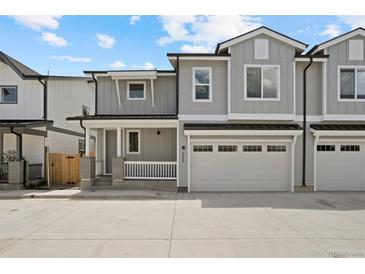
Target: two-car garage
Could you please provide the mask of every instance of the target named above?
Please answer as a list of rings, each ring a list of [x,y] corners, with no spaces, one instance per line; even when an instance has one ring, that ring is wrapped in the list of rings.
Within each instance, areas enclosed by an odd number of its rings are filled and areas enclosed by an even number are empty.
[[[281,125],[273,124],[184,124],[184,133],[188,138],[188,160],[189,164],[188,173],[188,191],[214,192],[255,191],[293,191],[294,185],[294,154],[293,149],[298,135],[302,133],[301,126],[294,124],[287,124]]]

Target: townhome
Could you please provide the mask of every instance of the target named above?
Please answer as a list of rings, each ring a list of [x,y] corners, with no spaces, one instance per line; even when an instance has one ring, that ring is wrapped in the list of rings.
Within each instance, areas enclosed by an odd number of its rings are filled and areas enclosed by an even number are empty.
[[[93,82],[85,77],[75,77],[45,76],[40,74],[13,58],[0,51],[0,178],[0,188],[11,189],[27,186],[27,182],[31,180],[43,181],[46,176],[46,153],[78,153],[82,146],[84,134],[80,125],[69,125],[64,119],[71,113],[79,116],[82,112],[82,105],[94,107],[94,91]]]

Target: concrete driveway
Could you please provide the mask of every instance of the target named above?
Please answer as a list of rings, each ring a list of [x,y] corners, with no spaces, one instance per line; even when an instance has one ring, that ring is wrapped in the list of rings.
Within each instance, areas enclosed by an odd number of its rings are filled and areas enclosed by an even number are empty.
[[[0,257],[365,257],[365,193],[236,193],[202,194],[183,195],[169,199],[89,200],[43,199],[0,200]]]

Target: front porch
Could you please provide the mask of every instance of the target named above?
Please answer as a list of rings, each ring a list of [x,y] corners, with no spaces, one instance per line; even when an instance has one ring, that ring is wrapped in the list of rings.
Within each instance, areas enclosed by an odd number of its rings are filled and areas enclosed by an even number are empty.
[[[153,189],[157,188],[166,189],[172,189],[176,190],[178,173],[177,162],[177,120],[171,119],[137,119],[131,120],[127,119],[105,120],[84,120],[83,123],[85,127],[85,156],[80,160],[87,165],[80,164],[82,169],[87,171],[85,175],[81,169],[81,188],[102,187],[117,187],[123,189]],[[90,140],[91,132],[96,132],[96,151],[95,158],[90,157]]]

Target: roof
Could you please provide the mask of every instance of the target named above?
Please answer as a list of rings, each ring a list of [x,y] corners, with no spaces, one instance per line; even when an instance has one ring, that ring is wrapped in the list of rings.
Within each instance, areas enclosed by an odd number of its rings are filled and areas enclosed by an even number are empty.
[[[91,115],[87,116],[82,116],[68,117],[65,119],[69,121],[78,120],[122,120],[135,119],[139,119],[144,120],[144,119],[148,120],[155,119],[175,119],[179,118],[175,115]]]
[[[336,37],[333,38],[322,43],[316,45],[311,49],[309,50],[307,54],[313,54],[326,48],[333,45],[341,42],[354,36],[359,35],[365,36],[365,29],[361,27],[360,27],[353,30]]]
[[[311,124],[310,127],[315,130],[337,131],[345,131],[349,130],[350,131],[365,130],[365,124]]]
[[[184,125],[184,129],[187,130],[302,130],[303,128],[297,124],[235,124],[230,124],[222,123],[218,124],[197,123],[185,123]]]
[[[10,127],[19,128],[30,128],[46,126],[53,125],[53,121],[51,120],[0,120],[0,129],[1,127],[12,128]]]
[[[222,42],[218,43],[216,47],[215,53],[219,53],[220,50],[224,48],[229,47],[230,45],[238,43],[242,41],[263,33],[278,39],[282,41],[290,44],[297,48],[303,50],[308,47],[308,44],[306,44],[283,34],[264,26],[258,28],[235,37]]]
[[[27,78],[38,78],[42,76],[37,72],[27,66],[15,59],[4,53],[0,51],[0,61],[1,61],[10,66],[18,75],[24,79]]]
[[[224,53],[217,54],[219,53],[167,53],[167,56],[170,57],[215,57],[220,56],[227,57],[231,56],[230,54],[226,53],[222,54]]]
[[[165,73],[175,73],[175,71],[173,70],[103,70],[87,70],[83,72],[87,74],[95,74],[99,73],[103,74],[110,73],[126,73],[137,72],[135,73],[141,72],[139,73],[148,72]]]

